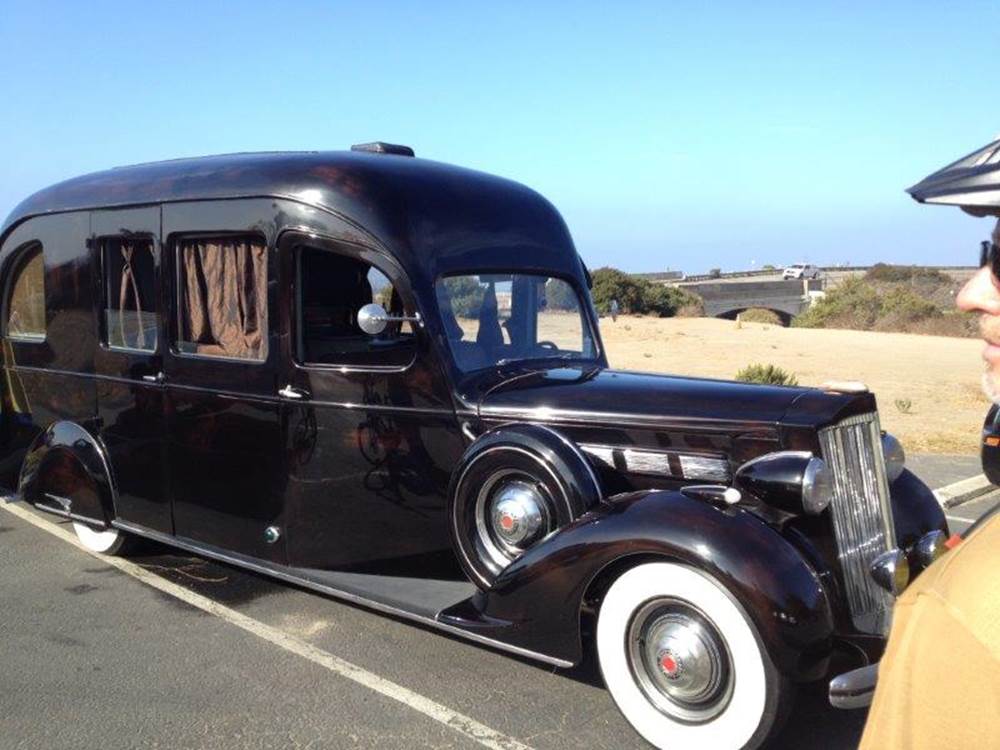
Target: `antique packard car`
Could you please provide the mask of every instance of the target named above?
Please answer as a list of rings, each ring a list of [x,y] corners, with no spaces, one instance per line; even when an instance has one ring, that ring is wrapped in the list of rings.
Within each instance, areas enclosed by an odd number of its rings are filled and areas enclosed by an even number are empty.
[[[874,395],[862,389],[779,387],[610,370],[589,291],[589,275],[557,210],[534,191],[505,179],[416,158],[408,147],[374,142],[344,152],[229,155],[131,166],[72,179],[32,195],[14,210],[0,232],[3,309],[2,481],[27,504],[72,521],[81,543],[94,553],[123,554],[138,537],[152,539],[552,665],[569,668],[594,653],[613,700],[633,727],[655,746],[754,747],[777,731],[797,684],[827,679],[835,664],[862,669],[879,659],[890,620],[894,594],[938,554],[948,526],[930,490],[906,469],[899,443],[881,431]],[[831,694],[840,705],[863,704],[871,671],[837,676]]]

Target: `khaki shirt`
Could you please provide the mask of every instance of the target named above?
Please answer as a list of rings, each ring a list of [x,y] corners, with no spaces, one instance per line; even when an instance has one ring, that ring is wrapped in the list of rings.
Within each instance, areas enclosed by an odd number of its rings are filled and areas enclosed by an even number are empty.
[[[880,663],[878,684],[861,743],[861,749],[882,750],[893,748],[930,748],[947,750],[1000,748],[1000,514],[990,519],[918,577],[896,602],[892,628],[884,657]]]

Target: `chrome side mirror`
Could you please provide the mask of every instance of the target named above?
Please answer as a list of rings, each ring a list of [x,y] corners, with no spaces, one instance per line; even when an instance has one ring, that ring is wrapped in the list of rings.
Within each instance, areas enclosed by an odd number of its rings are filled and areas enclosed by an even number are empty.
[[[366,334],[375,335],[382,333],[390,322],[409,322],[420,325],[421,319],[418,313],[412,316],[390,316],[382,306],[376,303],[370,303],[361,307],[357,314],[357,322],[360,329]]]

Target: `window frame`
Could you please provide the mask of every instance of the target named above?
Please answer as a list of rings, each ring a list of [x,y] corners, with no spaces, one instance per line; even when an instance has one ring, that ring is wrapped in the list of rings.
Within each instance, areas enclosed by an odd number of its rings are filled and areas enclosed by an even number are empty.
[[[298,370],[345,373],[400,373],[409,370],[416,362],[421,349],[420,331],[424,328],[424,317],[404,271],[392,257],[374,250],[367,246],[293,230],[282,236],[279,245],[283,251],[291,255],[290,267],[292,276],[288,285],[290,292],[289,298],[290,344],[289,358],[293,367]],[[304,348],[300,280],[302,249],[311,249],[322,252],[329,252],[362,262],[382,273],[400,295],[405,310],[409,308],[420,317],[421,322],[411,324],[413,329],[413,342],[412,353],[407,363],[399,365],[316,363],[302,361]]]
[[[20,343],[41,344],[47,342],[48,326],[48,306],[46,302],[46,285],[45,280],[46,274],[43,242],[31,239],[12,253],[11,271],[8,276],[4,292],[3,317],[3,334],[6,339]],[[41,255],[42,265],[42,283],[43,317],[45,329],[42,334],[10,333],[10,308],[15,287],[20,276],[35,253]]]
[[[199,360],[228,363],[237,363],[249,366],[267,366],[271,361],[272,348],[270,339],[273,322],[270,301],[270,286],[273,281],[270,274],[271,254],[273,247],[263,233],[251,231],[197,231],[171,233],[170,239],[171,257],[173,265],[173,289],[170,298],[173,309],[170,316],[171,322],[169,333],[169,353],[179,359]],[[185,242],[201,240],[235,240],[240,239],[258,239],[265,249],[265,261],[264,265],[265,281],[263,302],[265,306],[265,316],[264,349],[262,358],[232,357],[184,351],[179,348],[180,336],[183,329],[182,270],[182,246]]]
[[[101,292],[100,296],[99,323],[100,330],[99,345],[107,351],[150,356],[160,354],[162,342],[162,323],[161,250],[153,233],[144,233],[130,234],[109,234],[101,235],[96,238],[99,261],[100,283]],[[152,349],[142,349],[111,344],[107,323],[107,306],[109,299],[106,252],[106,241],[120,239],[138,239],[142,241],[148,241],[153,255],[153,279],[154,291],[153,298],[156,303],[156,313],[157,325],[156,346]]]

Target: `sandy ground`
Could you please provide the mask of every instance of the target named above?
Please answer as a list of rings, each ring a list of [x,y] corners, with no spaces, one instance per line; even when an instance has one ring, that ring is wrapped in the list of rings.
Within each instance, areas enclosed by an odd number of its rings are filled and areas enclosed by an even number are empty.
[[[732,379],[738,370],[752,363],[774,364],[794,373],[801,385],[814,386],[830,379],[863,381],[876,394],[883,428],[897,436],[909,452],[972,453],[978,451],[979,434],[989,403],[980,390],[982,344],[979,340],[890,333],[786,328],[763,324],[744,323],[710,318],[676,318],[664,319],[620,316],[616,322],[602,317],[601,328],[610,363],[615,368]],[[908,411],[903,400],[911,402]]]

